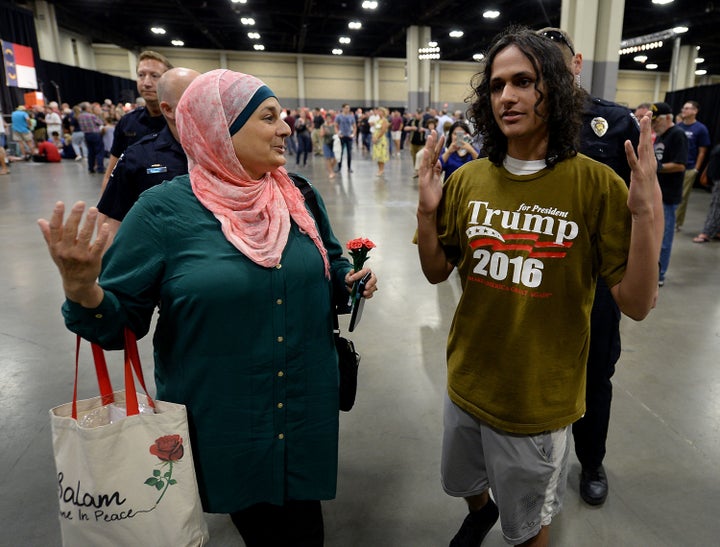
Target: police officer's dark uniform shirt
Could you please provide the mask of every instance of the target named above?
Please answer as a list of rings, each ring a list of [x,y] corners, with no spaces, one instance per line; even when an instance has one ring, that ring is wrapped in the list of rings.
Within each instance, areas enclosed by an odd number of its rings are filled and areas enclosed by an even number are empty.
[[[112,219],[122,221],[142,192],[162,182],[188,173],[187,158],[181,146],[167,126],[162,131],[147,136],[129,147],[121,156],[111,175],[107,186],[98,204],[98,210]]]
[[[110,151],[113,156],[119,158],[126,149],[132,144],[136,143],[144,136],[159,132],[167,125],[165,119],[162,115],[152,117],[144,106],[133,110],[122,117],[118,122],[114,131],[114,140]]]
[[[640,133],[639,124],[633,113],[628,109],[615,103],[601,99],[588,96],[586,101],[580,138],[581,139],[580,152],[610,167],[629,185],[631,171],[626,156],[624,145],[625,140],[629,139],[637,151]]]

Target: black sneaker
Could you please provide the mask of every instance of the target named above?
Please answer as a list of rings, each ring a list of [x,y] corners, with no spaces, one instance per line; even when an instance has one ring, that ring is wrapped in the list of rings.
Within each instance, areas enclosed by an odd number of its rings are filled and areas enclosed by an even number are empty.
[[[489,499],[487,504],[479,511],[471,512],[467,515],[462,524],[460,529],[451,541],[449,547],[479,547],[486,535],[497,521],[499,516],[498,508],[492,499]]]

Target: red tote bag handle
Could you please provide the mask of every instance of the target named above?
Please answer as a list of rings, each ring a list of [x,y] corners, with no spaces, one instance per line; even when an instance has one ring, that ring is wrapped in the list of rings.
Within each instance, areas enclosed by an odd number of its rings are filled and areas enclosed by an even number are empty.
[[[139,414],[139,408],[134,379],[134,374],[144,391],[149,406],[155,409],[155,404],[148,392],[145,382],[138,351],[136,337],[130,329],[125,328],[124,333],[125,347],[124,351],[125,369],[124,373],[125,382],[126,407],[128,416]],[[92,343],[91,345],[100,395],[103,406],[114,402],[114,397],[103,349],[99,345]],[[72,407],[72,418],[77,420],[77,394],[79,363],[79,355],[81,338],[78,334],[76,343],[75,374]]]

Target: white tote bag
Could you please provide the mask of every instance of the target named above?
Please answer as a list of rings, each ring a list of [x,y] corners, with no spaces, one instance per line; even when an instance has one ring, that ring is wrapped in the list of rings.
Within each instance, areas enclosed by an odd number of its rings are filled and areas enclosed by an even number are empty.
[[[77,401],[77,374],[80,337],[77,344],[75,385],[73,401],[50,410],[59,499],[59,516],[64,547],[120,547],[124,546],[165,547],[201,546],[207,544],[209,537],[199,497],[190,443],[186,410],[183,405],[152,400],[147,393],[137,352],[135,336],[128,330],[125,334],[125,391],[112,391],[102,350],[93,344],[93,350],[101,395],[91,399]],[[134,391],[133,370],[146,393],[141,394]]]
[[[340,138],[338,134],[333,134],[333,145],[332,147],[334,156],[336,161],[340,162],[342,157],[342,146]]]

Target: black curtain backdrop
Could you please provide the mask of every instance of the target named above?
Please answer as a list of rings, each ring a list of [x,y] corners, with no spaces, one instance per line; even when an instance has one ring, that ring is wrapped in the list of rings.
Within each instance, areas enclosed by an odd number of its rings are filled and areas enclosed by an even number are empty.
[[[33,51],[39,90],[43,92],[47,102],[53,101],[66,102],[73,105],[85,100],[102,102],[106,97],[115,102],[134,102],[137,93],[135,80],[110,75],[82,68],[40,60],[39,51],[32,11],[0,2],[0,39],[31,47]],[[0,106],[4,114],[9,114],[19,105],[24,103],[24,93],[33,90],[7,86],[4,65],[0,69]],[[58,90],[62,101],[58,100]]]
[[[700,109],[696,118],[706,125],[709,131],[712,144],[717,144],[720,140],[720,84],[711,85],[699,86],[670,92],[665,95],[665,101],[671,106],[673,113],[678,114],[684,103],[690,100],[697,101],[700,105]]]
[[[77,67],[45,61],[41,61],[46,77],[44,81],[44,93],[47,101],[68,102],[71,106],[82,101],[101,102],[105,99],[111,99],[114,103],[134,102],[137,96],[137,89],[135,80],[127,79]],[[58,89],[61,99],[58,99]]]

